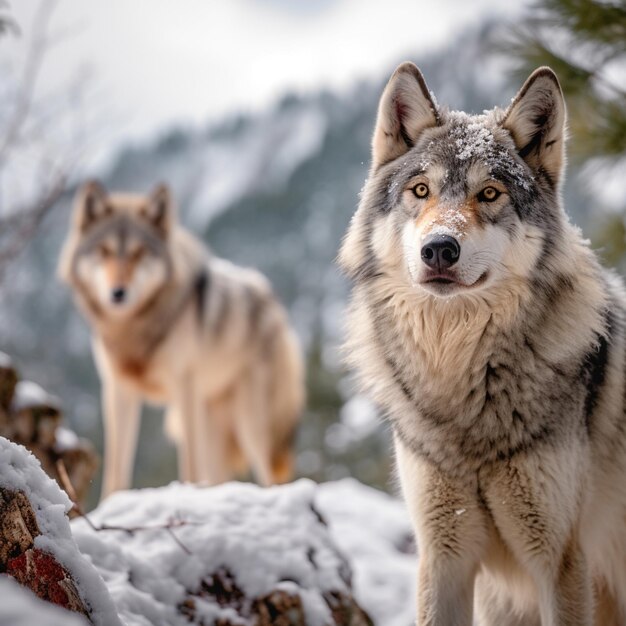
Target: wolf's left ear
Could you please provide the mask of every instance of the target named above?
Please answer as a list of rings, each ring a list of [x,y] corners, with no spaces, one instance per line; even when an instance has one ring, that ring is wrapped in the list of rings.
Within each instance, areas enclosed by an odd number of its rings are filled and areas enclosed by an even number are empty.
[[[504,128],[510,131],[520,155],[535,172],[546,175],[550,183],[556,187],[561,177],[564,160],[564,151],[566,116],[565,102],[557,76],[549,67],[541,67],[533,72],[509,106],[501,123]]]
[[[438,111],[421,72],[413,63],[405,62],[399,66],[391,77],[381,97],[372,144],[372,160],[375,168],[392,160],[407,152],[415,143],[420,134],[427,128],[438,125],[440,121]]]
[[[170,230],[174,220],[175,207],[173,197],[168,186],[164,184],[158,184],[149,197],[148,203],[144,214],[153,226],[163,234],[167,234]]]

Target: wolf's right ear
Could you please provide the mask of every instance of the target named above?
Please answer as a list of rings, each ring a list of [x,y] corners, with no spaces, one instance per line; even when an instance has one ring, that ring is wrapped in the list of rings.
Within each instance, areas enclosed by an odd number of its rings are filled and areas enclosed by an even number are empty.
[[[147,205],[141,214],[151,223],[151,225],[155,228],[163,235],[167,235],[171,229],[175,218],[175,202],[170,188],[165,183],[159,183],[153,190],[149,197]]]
[[[84,184],[78,191],[76,195],[75,202],[74,215],[75,223],[81,232],[86,230],[103,215],[107,212],[107,193],[102,184],[95,180],[91,180]]]
[[[391,77],[381,97],[372,144],[372,160],[374,169],[406,153],[415,143],[420,133],[427,128],[440,124],[439,113],[420,70],[412,62],[405,62],[399,66]]]
[[[566,109],[562,91],[556,74],[549,67],[542,67],[532,73],[516,96],[507,110],[501,123],[511,134],[520,155],[535,172],[543,173],[554,186],[558,185],[564,164],[564,145],[566,137]]]

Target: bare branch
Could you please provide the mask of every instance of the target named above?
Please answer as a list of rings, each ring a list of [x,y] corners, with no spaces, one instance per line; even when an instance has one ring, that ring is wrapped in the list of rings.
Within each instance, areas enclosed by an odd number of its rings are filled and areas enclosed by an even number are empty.
[[[33,34],[26,58],[22,81],[18,90],[13,113],[7,125],[4,136],[0,141],[0,168],[5,161],[10,148],[19,137],[21,131],[28,118],[32,105],[37,81],[47,47],[47,41],[46,34],[49,22],[59,0],[47,0],[41,3],[34,19],[33,28]]]
[[[62,460],[57,460],[57,469],[64,489],[72,502],[72,507],[78,516],[83,518],[94,532],[119,531],[132,535],[137,532],[152,531],[159,530],[166,531],[175,542],[186,554],[191,556],[193,554],[174,532],[175,529],[187,526],[201,526],[205,523],[198,522],[194,522],[172,517],[165,524],[151,525],[143,526],[145,525],[126,527],[106,524],[96,525],[89,517],[82,508],[76,501],[76,494],[64,464]]]

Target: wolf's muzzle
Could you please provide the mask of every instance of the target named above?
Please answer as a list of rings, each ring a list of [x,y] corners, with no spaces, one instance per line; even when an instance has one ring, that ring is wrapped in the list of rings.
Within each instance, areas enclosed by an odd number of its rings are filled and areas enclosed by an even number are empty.
[[[435,235],[427,239],[421,250],[421,259],[428,267],[438,271],[446,270],[457,262],[460,256],[460,246],[457,241],[453,237],[446,235]]]

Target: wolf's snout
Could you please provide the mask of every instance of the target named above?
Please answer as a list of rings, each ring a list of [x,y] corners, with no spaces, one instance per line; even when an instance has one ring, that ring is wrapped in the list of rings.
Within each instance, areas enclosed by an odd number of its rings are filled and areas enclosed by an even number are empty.
[[[460,254],[460,246],[457,241],[453,237],[446,235],[435,235],[427,240],[421,250],[421,257],[424,263],[429,267],[438,271],[444,270],[452,266],[458,261]]]
[[[118,304],[122,303],[125,299],[126,295],[126,289],[123,287],[117,287],[111,290],[111,298],[114,303]]]

